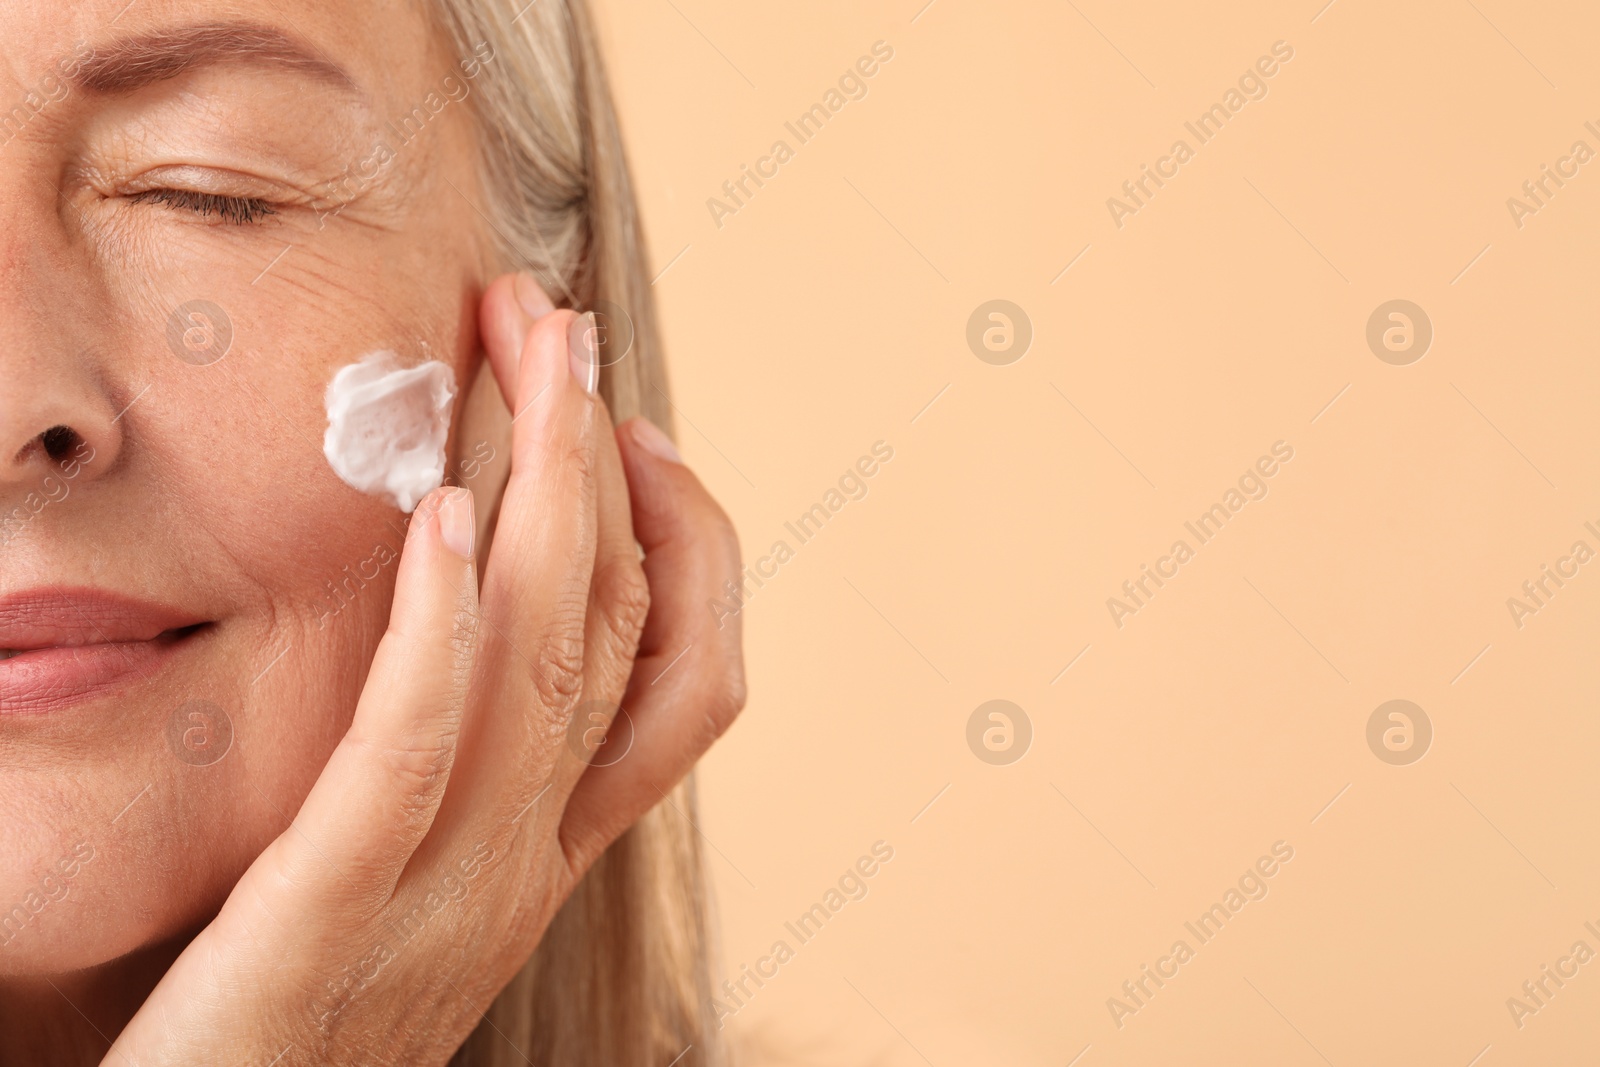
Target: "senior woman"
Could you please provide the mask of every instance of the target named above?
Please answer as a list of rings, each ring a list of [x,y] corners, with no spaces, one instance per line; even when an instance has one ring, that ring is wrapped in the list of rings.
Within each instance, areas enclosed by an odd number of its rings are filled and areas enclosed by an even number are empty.
[[[704,608],[741,569],[730,525],[661,432],[667,412],[642,242],[590,14],[581,0],[132,0],[3,0],[0,30],[10,108],[0,115],[0,1010],[0,1064],[718,1064],[690,769],[744,703],[739,631]]]

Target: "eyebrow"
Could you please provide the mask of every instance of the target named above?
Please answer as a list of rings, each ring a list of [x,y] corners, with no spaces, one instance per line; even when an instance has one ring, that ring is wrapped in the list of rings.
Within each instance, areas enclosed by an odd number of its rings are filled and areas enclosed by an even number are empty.
[[[154,30],[95,48],[89,58],[81,62],[72,80],[82,88],[96,93],[125,94],[177,77],[196,69],[226,61],[283,69],[353,93],[359,92],[349,73],[317,51],[274,27],[242,22],[213,22]]]

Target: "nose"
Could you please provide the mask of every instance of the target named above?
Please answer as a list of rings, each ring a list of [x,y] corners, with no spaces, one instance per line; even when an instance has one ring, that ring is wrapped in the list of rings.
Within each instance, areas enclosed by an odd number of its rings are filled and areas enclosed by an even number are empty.
[[[121,414],[110,395],[97,385],[90,356],[61,359],[61,353],[22,354],[0,352],[0,488],[34,483],[55,469],[63,468],[78,476],[95,477],[112,466],[122,446]]]
[[[122,412],[132,397],[88,342],[87,330],[95,317],[83,304],[82,269],[57,222],[53,204],[27,193],[16,195],[14,176],[7,174],[0,195],[0,497],[12,489],[34,485],[52,471],[65,470],[75,476],[97,477],[113,466],[123,444]]]

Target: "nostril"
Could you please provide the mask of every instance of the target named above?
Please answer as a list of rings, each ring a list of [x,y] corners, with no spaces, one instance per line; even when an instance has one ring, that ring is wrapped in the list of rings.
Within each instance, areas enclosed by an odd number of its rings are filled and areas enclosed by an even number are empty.
[[[40,436],[40,442],[51,459],[59,462],[66,459],[80,439],[76,431],[64,425],[58,425],[47,430]]]

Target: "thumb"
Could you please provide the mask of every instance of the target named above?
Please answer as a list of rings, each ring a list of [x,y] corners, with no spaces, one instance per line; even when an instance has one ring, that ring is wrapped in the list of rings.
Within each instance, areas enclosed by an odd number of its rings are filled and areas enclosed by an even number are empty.
[[[477,587],[474,563],[472,495],[466,489],[440,489],[429,496],[414,514],[398,570],[393,607],[352,723],[290,827],[250,867],[214,921],[183,952],[115,1042],[103,1064],[220,1062],[259,1038],[252,1012],[228,1012],[221,1022],[211,1009],[221,1000],[247,989],[265,1004],[292,993],[296,974],[286,961],[300,953],[328,949],[392,896],[399,875],[433,823],[453,762],[476,645]]]
[[[436,489],[415,512],[400,561],[390,622],[376,653],[350,729],[336,749],[290,828],[273,846],[289,884],[325,887],[337,894],[375,892],[387,899],[407,861],[428,831],[441,802],[455,756],[477,642],[478,606],[474,553],[474,501],[470,489]]]

